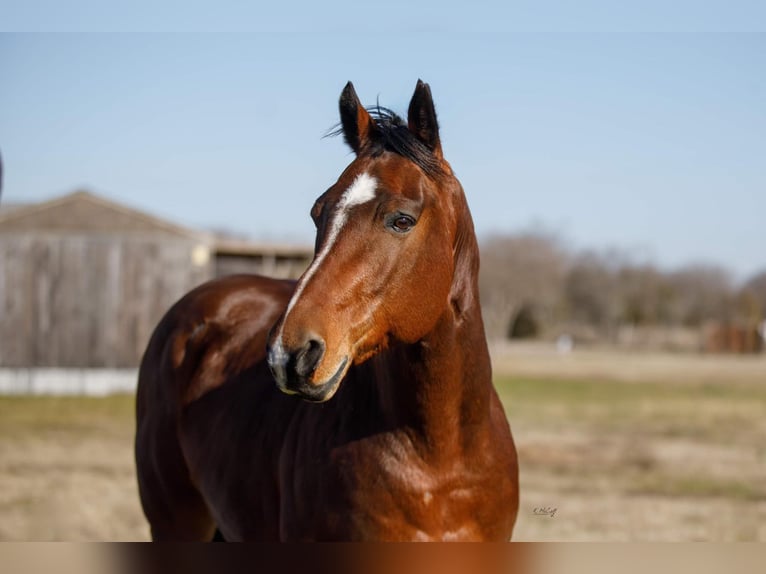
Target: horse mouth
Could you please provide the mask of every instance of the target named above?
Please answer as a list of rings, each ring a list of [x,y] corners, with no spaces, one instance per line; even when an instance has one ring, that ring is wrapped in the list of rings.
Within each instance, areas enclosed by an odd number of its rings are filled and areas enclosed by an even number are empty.
[[[310,383],[308,377],[293,376],[282,379],[281,377],[277,378],[277,386],[283,393],[296,396],[308,402],[319,403],[325,402],[334,396],[338,389],[349,367],[349,357],[345,356],[333,375],[329,379],[324,382],[318,383]]]
[[[301,389],[299,393],[304,400],[320,403],[328,400],[334,396],[342,380],[346,373],[349,362],[349,357],[344,357],[336,372],[325,382],[318,385],[314,384],[307,384],[305,389]]]

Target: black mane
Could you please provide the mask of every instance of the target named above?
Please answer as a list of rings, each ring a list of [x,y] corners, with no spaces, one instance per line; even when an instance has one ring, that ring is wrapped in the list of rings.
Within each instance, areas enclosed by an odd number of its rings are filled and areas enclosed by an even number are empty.
[[[392,152],[411,161],[420,167],[428,176],[433,177],[444,173],[440,162],[429,148],[414,135],[409,129],[406,122],[398,115],[388,108],[378,105],[367,108],[375,123],[376,128],[371,143],[364,153],[377,157],[385,151]],[[326,136],[335,136],[343,133],[342,125],[337,125]]]

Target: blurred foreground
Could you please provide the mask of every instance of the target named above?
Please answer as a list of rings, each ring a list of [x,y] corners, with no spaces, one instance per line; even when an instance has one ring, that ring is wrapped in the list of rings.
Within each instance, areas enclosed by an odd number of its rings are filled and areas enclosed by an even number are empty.
[[[287,574],[307,571],[338,574],[364,572],[370,574],[419,574],[423,572],[454,574],[477,572],[484,574],[592,574],[598,572],[618,572],[628,574],[693,572],[697,574],[718,574],[722,572],[761,573],[765,553],[762,545],[724,544],[642,544],[620,545],[596,544],[493,544],[473,545],[444,543],[383,545],[379,544],[350,545],[340,544],[302,545],[298,553],[294,545],[259,545],[173,544],[151,545],[127,544],[98,545],[41,543],[35,544],[8,543],[0,546],[0,571],[29,574],[46,574],[52,571],[62,574],[161,574],[178,571],[187,574],[216,574],[220,572],[256,572]]]
[[[506,407],[520,454],[522,499],[514,539],[524,541],[628,541],[766,541],[766,362],[766,356],[731,357],[579,350],[563,354],[546,345],[506,345],[493,349],[496,384]],[[133,465],[133,396],[117,395],[105,398],[0,397],[0,540],[148,540],[148,529],[138,502]]]

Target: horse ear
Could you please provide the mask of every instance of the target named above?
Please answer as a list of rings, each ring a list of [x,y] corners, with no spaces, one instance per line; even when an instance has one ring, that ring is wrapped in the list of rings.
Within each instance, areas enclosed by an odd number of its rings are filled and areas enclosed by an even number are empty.
[[[352,83],[348,81],[340,97],[339,104],[341,123],[344,139],[354,152],[358,155],[360,152],[372,138],[375,130],[375,123],[373,119],[367,111],[362,105],[356,93]]]
[[[410,131],[438,157],[442,158],[442,153],[439,135],[439,128],[435,109],[429,85],[418,79],[417,85],[409,106],[408,115],[408,126]]]

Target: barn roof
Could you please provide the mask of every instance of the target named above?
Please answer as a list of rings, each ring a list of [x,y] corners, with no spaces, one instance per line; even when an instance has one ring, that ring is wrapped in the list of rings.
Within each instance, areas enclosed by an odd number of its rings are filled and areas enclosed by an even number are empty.
[[[25,204],[15,204],[3,203],[0,207],[0,234],[9,233],[43,232],[71,234],[93,233],[116,234],[156,234],[194,240],[206,244],[215,254],[245,256],[272,256],[298,259],[311,257],[314,251],[310,246],[267,243],[258,243],[242,237],[231,237],[224,234],[187,228],[83,190],[79,190],[41,203]]]
[[[81,233],[85,232],[122,233],[157,233],[173,235],[185,238],[204,240],[206,233],[184,227],[96,195],[88,191],[80,190],[72,193],[39,203],[15,206],[11,209],[0,211],[0,233],[32,231],[62,232]]]

